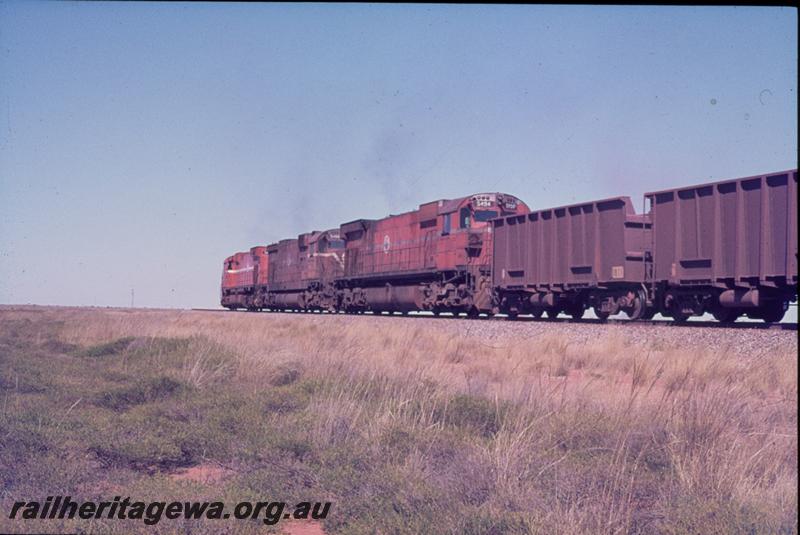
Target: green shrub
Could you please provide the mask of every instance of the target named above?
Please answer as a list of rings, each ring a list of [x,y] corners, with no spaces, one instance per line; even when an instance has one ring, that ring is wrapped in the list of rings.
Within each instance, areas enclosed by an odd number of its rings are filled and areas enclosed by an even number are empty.
[[[494,436],[501,427],[503,415],[507,412],[506,404],[496,404],[485,398],[464,394],[459,394],[450,399],[446,404],[438,407],[435,413],[435,418],[443,423],[471,429],[486,437]]]
[[[102,344],[91,346],[82,351],[81,356],[96,357],[111,356],[120,354],[127,350],[131,344],[136,339],[133,337],[125,337]]]
[[[734,500],[727,501],[719,500],[703,496],[686,496],[670,508],[668,514],[657,524],[657,532],[666,535],[689,535],[699,533],[711,535],[748,535],[762,533],[796,533],[796,524],[791,527],[787,525],[769,527],[769,519],[766,514],[748,505],[740,503]]]
[[[274,386],[284,386],[289,385],[297,381],[302,376],[302,367],[297,363],[289,362],[278,365],[269,376],[268,383]]]
[[[189,387],[188,386],[167,376],[161,376],[138,381],[132,386],[120,388],[105,392],[99,395],[95,403],[106,408],[122,412],[132,406],[168,398]]]

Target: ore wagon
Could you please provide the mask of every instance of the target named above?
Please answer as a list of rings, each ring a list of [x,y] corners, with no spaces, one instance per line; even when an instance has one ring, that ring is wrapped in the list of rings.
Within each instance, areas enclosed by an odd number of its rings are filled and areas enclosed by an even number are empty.
[[[744,314],[770,322],[781,321],[789,302],[797,299],[798,270],[797,263],[797,169],[774,173],[647,193],[654,229],[652,246],[654,267],[653,290],[658,296],[658,307],[677,320],[684,320],[690,316],[711,312],[719,321],[730,322]]]
[[[628,196],[533,211],[527,214],[499,218],[492,221],[494,233],[493,278],[499,301],[498,310],[513,316],[522,313],[554,317],[563,311],[579,319],[588,307],[593,307],[597,316],[603,319],[622,310],[635,320],[652,314],[648,302],[645,285],[647,251],[645,246],[650,240],[651,226],[647,216],[637,215]]]

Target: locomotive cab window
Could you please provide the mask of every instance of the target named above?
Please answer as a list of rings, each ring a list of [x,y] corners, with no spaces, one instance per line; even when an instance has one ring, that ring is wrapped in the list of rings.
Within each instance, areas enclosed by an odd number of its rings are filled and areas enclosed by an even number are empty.
[[[463,229],[469,228],[470,224],[470,219],[471,217],[469,208],[465,207],[460,210],[460,215],[459,219],[460,221],[460,228]]]
[[[448,213],[443,216],[443,225],[442,234],[443,236],[448,235],[450,234],[451,228],[451,222],[450,218],[451,214]]]
[[[343,249],[345,248],[345,244],[344,240],[340,239],[332,239],[328,241],[328,248],[331,249]]]

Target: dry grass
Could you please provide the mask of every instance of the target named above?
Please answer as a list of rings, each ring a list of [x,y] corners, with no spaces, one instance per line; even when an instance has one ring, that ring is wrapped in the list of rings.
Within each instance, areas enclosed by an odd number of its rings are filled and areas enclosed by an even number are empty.
[[[430,322],[341,317],[75,309],[0,310],[1,435],[17,434],[11,445],[0,445],[0,463],[4,478],[3,504],[15,497],[53,494],[60,488],[75,495],[117,488],[163,497],[179,491],[164,474],[212,460],[238,475],[197,492],[215,497],[271,494],[274,498],[331,499],[336,506],[325,527],[331,533],[797,533],[797,343],[787,343],[785,350],[750,358],[730,355],[727,347],[679,350],[674,345],[631,343],[618,329],[592,342],[578,344],[559,334],[487,342],[479,336],[432,327]],[[51,468],[49,476],[22,476],[25,453]],[[106,441],[79,436],[79,426],[103,433]],[[81,465],[88,474],[74,474]]]

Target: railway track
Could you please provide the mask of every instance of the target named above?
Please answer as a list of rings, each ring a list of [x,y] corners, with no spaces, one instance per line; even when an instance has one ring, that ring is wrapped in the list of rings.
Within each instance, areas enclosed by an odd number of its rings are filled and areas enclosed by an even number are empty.
[[[747,330],[763,330],[798,331],[798,323],[764,323],[760,321],[742,321],[730,324],[714,321],[694,320],[678,323],[670,319],[640,320],[618,319],[609,319],[604,321],[594,318],[585,318],[578,320],[570,318],[534,318],[530,316],[520,316],[514,319],[501,315],[490,317],[483,315],[476,318],[469,318],[465,315],[455,316],[444,314],[437,316],[427,313],[395,314],[381,314],[365,313],[369,317],[401,317],[411,319],[435,319],[439,320],[460,319],[503,321],[562,324],[625,325],[631,325],[639,327],[678,327]],[[225,313],[249,313],[245,310],[233,311],[224,309],[202,308],[192,308],[191,311]],[[332,314],[327,312],[266,312],[273,314],[295,315],[316,314]],[[334,315],[346,315],[343,313],[338,313]],[[348,316],[356,316],[359,314],[352,314]]]

